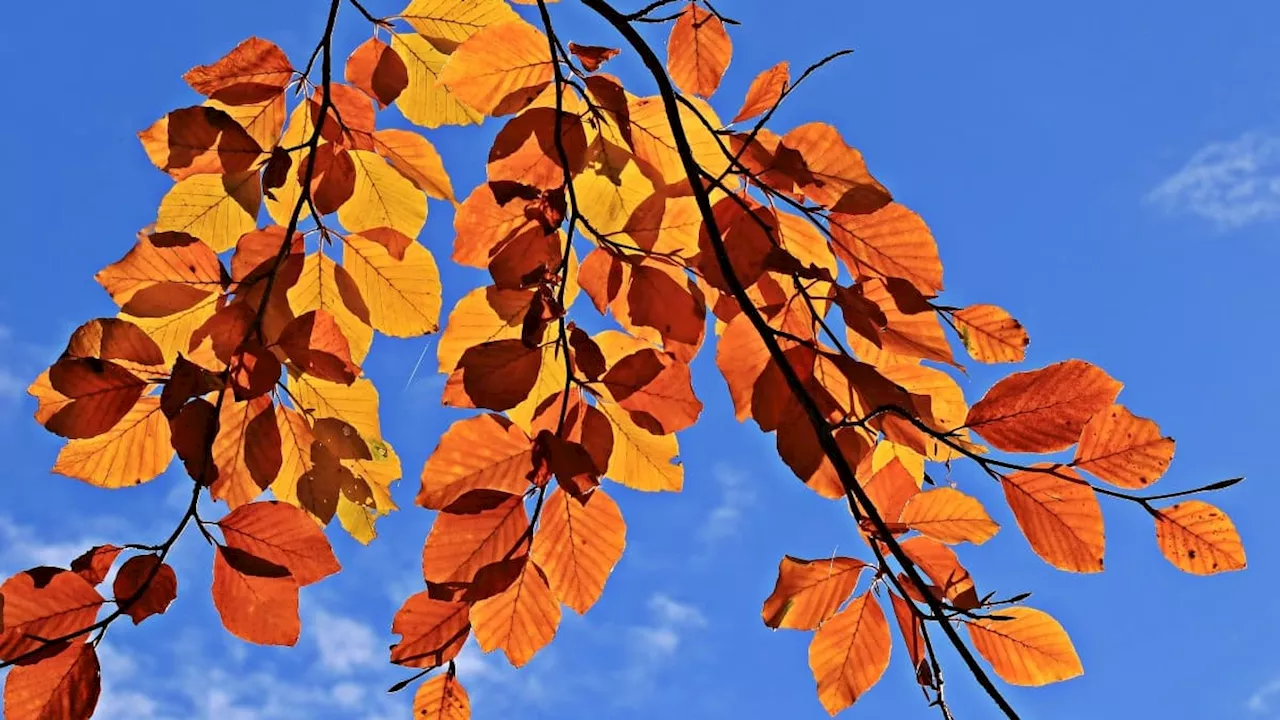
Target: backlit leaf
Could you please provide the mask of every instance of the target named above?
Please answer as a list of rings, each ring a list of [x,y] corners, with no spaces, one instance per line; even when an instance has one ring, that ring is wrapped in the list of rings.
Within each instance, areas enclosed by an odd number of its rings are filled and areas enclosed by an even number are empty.
[[[871,593],[867,592],[855,598],[841,611],[818,628],[809,647],[809,664],[818,685],[818,694],[824,708],[833,716],[851,705],[879,681],[889,663],[892,643],[888,624],[883,612]]]
[[[494,490],[517,495],[529,488],[529,476],[533,470],[533,446],[526,432],[499,415],[486,414],[457,421],[441,437],[438,445],[426,462],[422,472],[422,483],[416,502],[425,508],[443,510],[467,493],[477,490]]]
[[[481,123],[483,115],[462,102],[448,89],[437,82],[442,70],[449,58],[431,45],[426,39],[418,35],[393,33],[391,43],[393,49],[401,58],[408,70],[409,76],[408,86],[400,93],[395,103],[405,117],[413,123],[429,128],[436,128],[445,125],[464,125]],[[489,0],[498,3],[502,0]]]
[[[375,150],[420,190],[435,198],[456,203],[450,179],[435,148],[428,140],[417,133],[395,129],[378,130],[372,135]]]
[[[440,673],[420,685],[414,696],[413,717],[417,720],[470,720],[471,715],[470,701],[465,689],[453,673]]]
[[[1037,554],[1049,564],[1063,570],[1085,573],[1100,572],[1103,568],[1105,534],[1102,514],[1094,491],[1082,481],[1076,482],[1043,472],[1029,470],[1016,472],[1006,476],[1002,480],[1005,496],[1023,533]],[[1054,472],[1079,479],[1069,468],[1059,468]]]
[[[807,630],[816,628],[832,616],[854,591],[861,573],[868,566],[863,562],[849,557],[835,557],[804,560],[787,555],[779,564],[778,577],[772,593],[764,602],[762,614],[765,625],[769,627]]]
[[[785,60],[758,74],[749,87],[742,106],[731,122],[736,123],[753,118],[772,109],[778,102],[790,81],[789,65]]]
[[[974,498],[954,489],[945,487],[929,490],[915,495],[906,505],[899,520],[907,526],[941,542],[952,544],[963,542],[982,544],[995,535],[999,527],[988,515],[980,502]]]
[[[99,487],[116,488],[140,484],[156,477],[167,467],[175,452],[170,442],[169,423],[161,411],[159,397],[149,396],[140,399],[127,414],[108,431],[92,438],[71,440],[61,450],[53,468],[53,472],[82,480]]]
[[[52,657],[43,659],[33,664],[19,665],[12,668],[6,678],[4,694],[4,716],[10,720],[87,720],[95,713],[101,690],[100,666],[94,644],[85,643],[82,638]]]
[[[3,625],[0,629],[0,661],[10,660],[45,647],[39,638],[52,639],[83,629],[93,623],[104,600],[88,581],[76,573],[52,567],[38,567],[14,575],[0,586],[0,594],[3,598]]]
[[[437,516],[424,546],[423,557],[424,578],[428,583],[448,587],[470,584],[483,567],[507,558],[528,526],[528,520],[521,497],[492,494],[503,499],[489,507],[463,514],[450,512],[442,513]]]
[[[476,638],[482,650],[487,652],[501,648],[513,667],[522,667],[553,638],[561,617],[560,607],[542,571],[535,562],[527,561],[517,579],[503,592],[478,602],[472,607],[471,618]]]
[[[1158,425],[1152,420],[1135,415],[1122,405],[1116,404],[1094,415],[1083,428],[1072,466],[1085,470],[1115,485],[1126,488],[1140,489],[1159,479],[1167,469],[1173,458],[1175,442],[1172,438],[1162,436]]]
[[[997,675],[1010,684],[1022,686],[1040,686],[1077,677],[1084,672],[1071,640],[1058,622],[1046,613],[1027,607],[1000,608],[998,615],[1012,618],[1008,620],[981,619],[964,621],[975,650],[988,661]]]
[[[283,91],[293,75],[293,69],[286,54],[275,44],[259,38],[251,37],[242,42],[227,54],[214,63],[191,68],[183,77],[194,90],[213,99],[233,105],[241,105],[262,102]]]
[[[441,305],[441,283],[438,269],[432,256],[420,243],[411,242],[404,249],[403,259],[397,261],[384,246],[358,234],[350,234],[344,240],[343,265],[363,299],[368,310],[369,323],[377,330],[393,337],[412,337],[437,331]]]
[[[412,182],[394,169],[378,153],[362,150],[354,150],[349,153],[354,162],[356,174],[352,197],[338,209],[338,219],[347,230],[354,233],[374,228],[386,227],[391,228],[411,238],[418,236],[424,226],[427,215],[426,197]]]
[[[218,546],[214,555],[212,597],[221,620],[226,629],[240,639],[260,645],[293,646],[300,635],[301,623],[298,611],[298,584],[285,568],[234,547]]]
[[[413,0],[399,16],[411,25],[416,32],[442,53],[451,53],[464,41],[486,26],[499,22],[513,20],[518,17],[504,0]]]
[[[528,23],[518,18],[484,26],[455,49],[439,75],[439,82],[446,86],[466,105],[487,115],[503,115],[517,112],[527,106],[553,79],[553,70],[549,55],[549,44],[545,35]]]
[[[249,172],[225,176],[206,174],[189,176],[175,184],[161,201],[156,222],[156,231],[184,233],[202,240],[218,253],[232,248],[241,235],[254,229],[261,202],[261,187],[256,173]]]
[[[1199,500],[1188,500],[1167,508],[1157,510],[1155,520],[1157,542],[1164,556],[1178,568],[1191,574],[1206,575],[1246,568],[1245,550],[1235,526],[1227,515],[1214,506]]]
[[[263,501],[240,506],[217,522],[228,545],[287,569],[299,587],[309,585],[339,571],[340,566],[322,530],[298,508],[281,502]]]
[[[534,562],[544,571],[551,589],[559,601],[582,615],[599,599],[609,576],[622,554],[625,546],[626,526],[620,510],[613,499],[598,489],[587,495],[584,503],[572,498],[563,490],[554,490],[545,501],[538,530],[534,537],[531,555]]]
[[[164,613],[177,596],[178,582],[174,569],[154,554],[143,554],[132,557],[122,565],[113,583],[113,593],[122,610],[129,615],[135,625],[152,615]]]
[[[377,101],[382,108],[394,102],[408,84],[408,71],[402,59],[384,42],[377,38],[370,38],[355,49],[346,61],[345,76],[347,81]]]
[[[994,385],[970,410],[965,424],[996,448],[1008,452],[1054,452],[1066,449],[1076,442],[1087,422],[1097,413],[1111,406],[1123,385],[1104,371],[1082,360],[1069,360],[1035,370],[1011,374]]]
[[[1006,311],[994,305],[973,305],[954,312],[952,316],[966,349],[975,360],[988,363],[1017,362],[1024,360],[1029,338],[1023,326]]]
[[[732,56],[732,44],[721,20],[707,10],[691,2],[673,25],[668,42],[667,68],[673,82],[683,91],[706,98],[711,96],[718,87]]]
[[[679,452],[677,441],[674,435],[656,435],[636,425],[625,411],[616,405],[604,404],[600,408],[608,420],[613,432],[614,442],[607,472],[609,479],[636,490],[651,491],[678,491],[682,489],[684,476],[683,467],[675,460]]]
[[[470,631],[469,604],[460,602],[451,602],[432,598],[428,592],[420,592],[409,597],[396,613],[392,623],[392,632],[402,636],[402,640],[391,647],[391,662],[402,665],[427,668],[442,665],[458,655]]]

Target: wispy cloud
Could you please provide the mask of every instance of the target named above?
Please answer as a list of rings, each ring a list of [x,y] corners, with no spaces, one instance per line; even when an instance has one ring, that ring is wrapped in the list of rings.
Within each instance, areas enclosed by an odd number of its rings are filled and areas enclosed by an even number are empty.
[[[754,501],[754,494],[747,484],[747,479],[744,474],[724,464],[715,466],[713,474],[720,488],[720,495],[718,504],[712,508],[701,530],[704,541],[713,542],[737,533],[745,508]]]
[[[1225,230],[1280,217],[1280,136],[1258,132],[1249,132],[1234,140],[1214,142],[1197,151],[1180,170],[1163,181],[1148,194],[1146,200],[1174,214],[1194,214],[1206,219]]]
[[[385,652],[381,652],[376,634],[367,623],[319,610],[312,614],[307,633],[315,639],[321,666],[336,674],[346,675],[361,667],[377,667],[385,664]]]
[[[1276,678],[1267,683],[1259,688],[1251,695],[1246,704],[1248,709],[1255,714],[1259,714],[1266,713],[1274,708],[1274,702],[1280,694],[1280,678]]]
[[[643,702],[654,687],[659,671],[675,657],[688,633],[706,627],[708,621],[696,606],[678,601],[660,593],[650,597],[648,604],[651,622],[629,628],[630,652],[631,658],[629,664],[622,670],[617,699],[620,704],[633,706]]]

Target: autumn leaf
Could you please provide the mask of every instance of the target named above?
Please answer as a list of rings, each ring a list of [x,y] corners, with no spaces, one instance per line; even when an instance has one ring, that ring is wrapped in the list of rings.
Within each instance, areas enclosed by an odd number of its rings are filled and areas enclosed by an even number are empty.
[[[423,549],[423,574],[428,585],[438,585],[451,590],[471,583],[483,567],[507,558],[528,525],[527,514],[520,496],[491,492],[487,495],[493,501],[475,511],[463,513],[446,512],[439,515],[434,522]]]
[[[1072,466],[1085,470],[1117,486],[1134,489],[1146,487],[1161,477],[1168,468],[1173,458],[1175,442],[1172,438],[1162,436],[1158,425],[1149,419],[1136,416],[1123,406],[1116,404],[1094,415],[1083,428]]]
[[[973,580],[968,571],[961,565],[955,552],[946,546],[930,538],[924,537],[912,537],[900,542],[900,547],[909,558],[927,577],[936,587],[941,595],[957,607],[964,609],[973,609],[980,604]]]
[[[418,242],[411,242],[403,248],[402,259],[397,260],[385,246],[360,234],[354,233],[346,236],[344,243],[343,266],[367,306],[368,322],[374,329],[394,337],[412,337],[437,331],[442,303],[439,271],[431,254]]]
[[[1100,572],[1103,568],[1105,537],[1102,514],[1094,491],[1069,469],[1061,468],[1055,471],[1064,477],[1035,470],[1020,471],[1003,477],[1002,484],[1006,498],[1022,531],[1037,554],[1051,565],[1063,570],[1085,573]]]
[[[436,667],[453,659],[460,651],[470,631],[469,613],[471,605],[461,602],[451,602],[432,598],[429,592],[420,592],[407,599],[396,613],[392,623],[392,632],[402,636],[402,640],[391,647],[391,662],[411,667]]]
[[[79,574],[58,568],[38,567],[16,574],[0,585],[0,595],[3,599],[3,625],[0,629],[0,661],[10,661],[41,649],[46,644],[37,638],[55,639],[92,625],[104,601],[103,597]]]
[[[492,490],[518,495],[529,487],[529,477],[533,470],[533,444],[525,432],[505,418],[491,413],[457,421],[442,435],[439,443],[425,463],[422,473],[422,483],[416,502],[427,509],[443,510],[470,492],[481,490]]]
[[[392,33],[391,45],[393,49],[406,65],[409,75],[408,85],[395,100],[396,106],[409,121],[427,128],[436,128],[447,125],[464,125],[480,123],[484,116],[459,100],[449,89],[439,84],[438,79],[449,57],[431,45],[427,39],[416,34]],[[486,0],[495,3],[506,5],[500,0]],[[470,0],[452,0],[458,2]]]
[[[252,501],[276,479],[282,462],[281,444],[273,401],[270,396],[260,396],[243,402],[224,399],[218,422],[218,432],[213,444],[213,461],[217,468],[217,476],[210,489],[214,497],[226,501],[229,507],[238,507]]]
[[[443,162],[434,146],[418,133],[395,129],[377,130],[372,137],[375,151],[385,159],[400,173],[420,190],[435,198],[456,203],[451,181],[443,166]]]
[[[94,644],[79,641],[72,644],[55,655],[31,664],[20,664],[11,669],[6,678],[3,703],[4,716],[12,720],[87,720],[95,713],[101,690],[100,664]]]
[[[92,585],[97,585],[105,580],[115,560],[123,549],[112,544],[94,546],[71,562],[70,569],[81,576]]]
[[[414,718],[418,720],[470,720],[471,714],[470,702],[466,691],[453,673],[440,673],[421,684],[415,693],[413,708]]]
[[[129,615],[135,625],[152,615],[164,613],[177,595],[178,583],[176,574],[171,566],[163,562],[157,554],[143,554],[132,557],[121,566],[113,584],[113,593],[122,610]]]
[[[789,65],[785,60],[758,74],[749,87],[742,106],[731,122],[736,123],[753,118],[772,109],[780,100],[790,81]]]
[[[298,584],[286,568],[234,547],[218,546],[214,556],[212,595],[214,604],[226,629],[240,639],[260,645],[293,646],[300,635],[301,623],[298,611]]]
[[[1235,526],[1227,515],[1209,503],[1197,500],[1188,500],[1170,507],[1157,510],[1155,514],[1156,540],[1164,556],[1179,569],[1192,574],[1205,575],[1244,569],[1246,565],[1245,551]]]
[[[278,343],[292,361],[305,372],[318,378],[342,384],[351,384],[359,373],[359,368],[353,364],[349,344],[334,316],[323,310],[312,310],[292,320],[281,333]]]
[[[174,454],[174,449],[170,442],[170,430],[168,421],[160,410],[160,398],[153,396],[142,397],[109,431],[91,438],[71,440],[60,450],[52,472],[79,479],[100,487],[117,488],[139,484],[154,479],[167,467]]]
[[[286,569],[298,586],[307,586],[338,572],[340,566],[322,530],[298,508],[275,500],[249,503],[238,507],[216,523],[222,531],[226,545]]]
[[[914,495],[906,504],[898,520],[912,529],[941,542],[952,544],[963,542],[982,544],[995,535],[999,527],[987,514],[981,503],[974,498],[951,488],[938,488]]]
[[[1018,362],[1024,360],[1029,339],[1024,327],[1006,311],[994,305],[973,305],[954,312],[952,318],[964,344],[970,355],[976,360],[989,363]]]
[[[851,705],[879,681],[889,663],[892,642],[887,621],[882,610],[869,591],[855,598],[842,610],[818,628],[809,647],[809,665],[817,682],[819,698],[829,714],[833,716]]]
[[[455,49],[439,75],[439,81],[468,106],[487,115],[503,115],[517,112],[531,103],[553,79],[552,64],[549,59],[549,44],[545,35],[528,23],[518,18],[487,25],[476,32]]]
[[[1087,422],[1096,414],[1113,403],[1123,385],[1098,368],[1081,360],[1069,360],[1035,370],[1011,374],[995,384],[979,402],[972,406],[965,424],[998,449],[1008,452],[1057,452],[1075,444]]]
[[[684,9],[672,28],[668,41],[667,69],[673,82],[683,91],[705,98],[710,97],[718,87],[732,55],[732,43],[719,17],[691,2]]]
[[[218,253],[233,248],[240,236],[254,229],[262,198],[257,174],[252,172],[227,175],[202,174],[189,176],[175,184],[161,201],[155,225],[157,232],[178,232],[200,239]]]
[[[849,557],[835,557],[804,560],[787,555],[780,563],[777,580],[773,592],[764,602],[762,613],[765,625],[769,627],[807,630],[817,628],[837,612],[854,591],[861,573],[868,566],[863,562]]]
[[[587,46],[569,42],[568,49],[578,60],[587,72],[595,72],[605,63],[620,53],[620,49],[597,46]]]
[[[534,536],[531,556],[534,563],[543,570],[548,583],[556,598],[579,614],[583,614],[600,598],[607,580],[621,556],[625,547],[626,527],[622,514],[615,501],[598,488],[579,501],[562,490],[553,491],[545,501],[538,530]]]
[[[1010,684],[1022,686],[1040,686],[1077,677],[1084,672],[1071,640],[1058,622],[1046,613],[1027,607],[1000,608],[999,615],[1010,619],[1004,620],[988,619],[966,620],[964,624],[968,631],[975,650],[987,660],[999,677]]]
[[[676,459],[679,453],[678,444],[674,435],[656,435],[636,425],[627,413],[617,406],[606,404],[600,408],[608,421],[613,433],[614,443],[606,474],[612,480],[633,489],[645,491],[668,491],[677,492],[682,489],[684,477],[683,467]]]
[[[355,49],[348,58],[345,70],[346,80],[379,103],[379,107],[385,107],[393,103],[408,84],[408,70],[402,59],[384,42],[377,38],[370,38]]]
[[[194,90],[211,98],[232,105],[242,105],[262,102],[283,91],[293,75],[293,69],[285,53],[273,43],[256,37],[251,37],[242,42],[226,55],[214,63],[193,68],[184,75],[184,79]]]
[[[414,30],[441,53],[452,53],[460,44],[483,28],[496,23],[519,18],[504,0],[413,0],[400,15]]]
[[[424,194],[377,153],[365,150],[353,150],[348,153],[353,160],[355,171],[354,188],[350,198],[337,209],[338,217],[344,228],[353,233],[380,227],[391,228],[410,238],[417,237],[425,224],[427,213],[427,202]]]
[[[479,601],[471,609],[471,620],[478,643],[482,650],[489,652],[500,648],[514,667],[522,667],[543,647],[552,639],[559,624],[561,614],[559,605],[541,568],[534,561],[526,561],[520,574],[510,586],[501,593]]]

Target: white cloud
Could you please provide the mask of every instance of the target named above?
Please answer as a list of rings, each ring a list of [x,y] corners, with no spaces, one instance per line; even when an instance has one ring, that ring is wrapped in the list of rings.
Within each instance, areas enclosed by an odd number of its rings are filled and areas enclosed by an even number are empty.
[[[1147,195],[1147,201],[1161,206],[1171,213],[1189,213],[1208,219],[1224,230],[1280,217],[1280,136],[1250,131],[1234,140],[1213,142],[1196,152],[1182,169],[1162,182]]]
[[[649,601],[648,606],[660,625],[667,627],[705,627],[707,623],[706,619],[695,606],[676,601],[664,594],[659,593],[652,596]]]
[[[385,665],[385,652],[380,652],[377,638],[372,628],[363,622],[321,611],[314,612],[307,633],[316,640],[320,663],[327,669],[338,674],[349,674],[359,668]]]
[[[1280,678],[1272,680],[1261,687],[1251,695],[1247,702],[1247,706],[1250,711],[1258,714],[1265,713],[1272,709],[1272,702],[1280,692]]]
[[[71,561],[95,545],[103,544],[107,541],[97,537],[87,537],[73,541],[44,541],[39,539],[35,530],[17,523],[8,517],[0,516],[0,575],[6,577],[26,569],[39,566],[68,567]]]
[[[703,541],[709,544],[733,535],[738,531],[745,509],[754,502],[755,494],[747,484],[747,476],[728,466],[721,464],[716,466],[713,473],[720,487],[720,496],[717,505],[713,507],[702,527],[700,534]]]
[[[695,606],[677,601],[661,592],[650,597],[648,604],[651,620],[649,624],[627,628],[630,645],[630,660],[620,673],[619,692],[613,697],[619,704],[633,706],[641,705],[654,687],[659,672],[674,662],[687,632],[705,627],[707,623],[705,616]]]

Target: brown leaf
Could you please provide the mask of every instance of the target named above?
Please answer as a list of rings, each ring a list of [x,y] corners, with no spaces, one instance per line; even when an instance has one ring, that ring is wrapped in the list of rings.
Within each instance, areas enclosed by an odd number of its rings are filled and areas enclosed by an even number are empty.
[[[49,380],[52,387],[66,398],[67,402],[43,422],[49,431],[67,438],[90,438],[103,434],[113,427],[130,411],[146,389],[148,383],[115,363],[94,358],[63,357],[49,369]]]
[[[571,176],[581,173],[586,163],[587,138],[582,118],[563,111],[557,116],[556,108],[532,107],[513,118],[498,133],[489,152],[487,171],[490,182],[515,181],[527,186],[542,189],[553,189],[565,185],[566,171]],[[569,163],[564,165],[561,156],[562,149]]]
[[[621,53],[619,49],[598,46],[580,45],[569,41],[568,49],[579,61],[587,72],[596,72],[604,63]]]
[[[319,309],[304,313],[289,323],[281,333],[278,342],[291,361],[307,373],[324,380],[350,386],[355,380],[360,371],[352,361],[349,343],[333,314],[328,311]]]
[[[148,155],[154,164],[177,180],[202,173],[225,174],[244,172],[251,169],[263,155],[263,148],[231,115],[217,108],[202,105],[175,110],[138,134]]]
[[[178,586],[176,574],[171,566],[163,562],[159,556],[154,554],[143,554],[132,557],[124,563],[117,574],[113,584],[113,592],[118,605],[137,625],[150,616],[164,613],[177,596]]]
[[[528,520],[522,497],[487,491],[472,494],[477,510],[470,507],[451,507],[436,517],[423,549],[423,574],[429,586],[436,585],[446,595],[456,592],[472,582],[483,567],[507,558],[517,545],[516,540],[527,530]],[[523,552],[527,552],[527,546],[522,544]]]
[[[467,349],[459,360],[458,366],[449,377],[444,394],[444,404],[455,407],[472,407],[503,411],[513,408],[526,398],[533,389],[541,370],[543,354],[541,349],[530,349],[519,339],[508,339],[482,343]]]
[[[94,547],[84,553],[71,562],[70,569],[81,576],[92,585],[97,585],[104,581],[112,565],[123,548],[108,544]],[[1,628],[4,623],[0,623]]]
[[[409,79],[407,67],[401,58],[383,41],[375,37],[368,40],[357,47],[348,58],[345,70],[346,81],[359,89],[379,103],[380,108],[391,104],[408,85]]]
[[[216,498],[226,501],[229,507],[235,508],[252,501],[276,479],[282,463],[281,442],[272,396],[264,395],[242,402],[225,399],[219,417],[219,429],[213,444],[213,459],[218,471],[217,478],[211,486],[211,494]]]
[[[669,434],[688,428],[696,422],[703,406],[694,394],[689,366],[653,349],[647,349],[629,354],[615,362],[601,380],[617,403],[629,412],[633,421],[639,426],[656,435]]]

